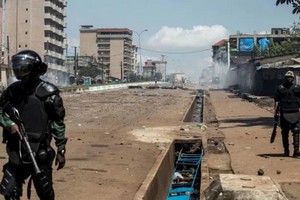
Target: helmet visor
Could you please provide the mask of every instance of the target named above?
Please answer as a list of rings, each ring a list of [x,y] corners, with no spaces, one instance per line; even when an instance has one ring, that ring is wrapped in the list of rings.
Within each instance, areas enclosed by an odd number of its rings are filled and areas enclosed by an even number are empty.
[[[33,63],[36,61],[35,58],[26,54],[20,54],[12,57],[12,68],[16,77],[19,78],[20,78],[27,75],[31,73],[33,67]]]

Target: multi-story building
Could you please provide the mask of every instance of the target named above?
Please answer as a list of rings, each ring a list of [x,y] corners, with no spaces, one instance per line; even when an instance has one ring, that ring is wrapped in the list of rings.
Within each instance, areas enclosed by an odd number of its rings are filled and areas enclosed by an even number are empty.
[[[143,67],[143,77],[152,80],[166,81],[166,69],[167,61],[162,60],[158,61],[156,59],[156,61],[149,59],[148,59]]]
[[[158,80],[162,81],[166,81],[166,75],[167,61],[161,60],[159,61],[153,61],[154,64],[156,69],[156,76],[157,76],[159,77],[155,77],[158,78]]]
[[[227,61],[227,41],[228,40],[224,39],[222,40],[221,40],[216,43],[212,46],[213,54],[212,58],[214,63],[219,63],[221,62],[226,63]]]
[[[226,85],[234,87],[235,89],[239,88],[240,92],[251,93],[257,95],[270,95],[274,94],[276,83],[282,81],[285,72],[290,68],[298,68],[299,66],[295,63],[298,59],[299,46],[300,42],[299,29],[277,28],[272,28],[270,34],[245,34],[237,33],[239,34],[229,36],[229,51],[228,53],[230,61],[223,60],[224,65],[227,69],[227,75],[222,77],[227,79]]]
[[[267,48],[269,48],[271,43],[276,44],[282,44],[287,42],[291,42],[294,44],[299,44],[300,38],[300,36],[296,34],[297,35],[292,35],[289,30],[290,29],[284,28],[272,28],[271,30],[271,34],[241,34],[231,35],[229,36],[230,50],[230,56],[233,57],[243,57],[247,59],[252,58],[256,56],[255,53],[255,48],[259,48],[256,50],[262,51]]]
[[[4,54],[3,56],[4,51],[4,47],[2,43],[2,39],[0,41],[1,51],[0,66],[1,70],[0,83],[3,87],[4,83],[7,83],[7,65],[4,65]],[[3,14],[3,1],[0,1],[0,38],[2,38],[3,27],[4,26],[2,18]]]
[[[136,46],[132,45],[132,30],[125,28],[94,28],[90,25],[85,26],[81,26],[80,33],[80,56],[96,56],[99,61],[105,66],[105,78],[117,78],[123,81],[128,80],[129,74],[134,73],[134,63],[137,63],[134,60],[136,53],[137,49]]]
[[[297,47],[300,43],[300,30],[296,29],[294,36],[291,32],[289,28],[271,28],[271,34],[243,34],[239,33],[235,35],[230,35],[228,39],[224,39],[216,43],[212,46],[213,52],[213,56],[212,56],[214,64],[218,63],[227,66],[229,65],[228,60],[228,54],[230,56],[231,65],[239,64],[241,62],[247,62],[247,60],[260,56],[257,52],[262,52],[270,47],[271,43],[275,45],[282,44],[290,42]],[[229,50],[230,52],[228,53],[228,41],[229,43]]]
[[[9,63],[11,56],[24,49],[30,49],[36,51],[48,65],[48,70],[43,78],[59,85],[64,85],[69,83],[69,77],[68,70],[64,65],[65,55],[64,57],[64,52],[66,44],[66,35],[64,31],[66,24],[64,20],[66,16],[66,12],[67,0],[43,0],[39,1],[35,0],[10,0],[4,2],[5,17],[4,20],[5,51],[4,62]]]
[[[226,78],[227,84],[232,84],[228,82],[229,80],[233,83],[236,79],[235,77],[230,77],[230,79],[228,74],[236,73],[236,67],[241,64],[247,63],[251,59],[264,56],[266,57],[275,56],[270,54],[276,52],[271,49],[277,47],[280,45],[289,44],[293,44],[293,49],[287,49],[291,46],[285,46],[288,47],[285,51],[299,51],[300,37],[300,33],[299,29],[292,30],[288,28],[272,28],[271,33],[259,34],[246,34],[238,33],[234,35],[230,35],[229,39],[225,39],[220,41],[216,43],[212,46],[213,52],[213,64],[212,69],[213,79],[217,78],[222,81]],[[287,52],[280,52],[277,54],[287,54]],[[229,47],[229,53],[228,50],[228,45]]]
[[[132,72],[133,74],[137,74],[139,73],[139,69],[138,56],[137,51],[138,53],[138,47],[135,45],[132,46],[133,54],[132,63],[133,67]]]

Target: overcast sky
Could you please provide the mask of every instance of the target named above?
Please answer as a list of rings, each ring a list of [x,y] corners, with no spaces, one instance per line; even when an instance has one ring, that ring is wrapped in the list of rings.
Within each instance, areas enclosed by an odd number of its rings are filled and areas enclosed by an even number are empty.
[[[299,22],[299,16],[292,14],[292,5],[275,5],[276,0],[109,0],[105,1],[97,0],[74,0],[68,1],[67,14],[67,26],[66,31],[69,41],[69,46],[79,46],[79,30],[81,25],[92,25],[96,28],[128,28],[136,32],[133,36],[134,44],[138,45],[138,33],[146,29],[149,31],[140,34],[143,62],[147,59],[161,60],[163,56],[167,63],[167,73],[182,72],[193,81],[197,81],[201,73],[202,69],[210,65],[212,55],[211,46],[220,40],[227,38],[231,34],[236,34],[237,32],[253,34],[254,33],[270,33],[271,28],[279,28],[284,27],[289,28],[295,21]],[[69,48],[68,52],[69,56],[73,54],[73,49]]]

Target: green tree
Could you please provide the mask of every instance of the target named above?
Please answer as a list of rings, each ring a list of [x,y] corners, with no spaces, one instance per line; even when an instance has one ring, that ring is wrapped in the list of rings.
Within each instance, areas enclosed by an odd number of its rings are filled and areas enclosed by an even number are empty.
[[[139,77],[135,74],[134,73],[130,73],[128,77],[128,82],[135,82],[139,81]]]
[[[254,47],[253,53],[254,57],[261,56],[261,54],[259,48],[257,44],[255,44]]]
[[[262,56],[266,57],[273,56],[284,55],[296,52],[294,46],[291,41],[285,41],[281,43],[274,43],[271,39],[269,48],[265,49],[262,53],[256,44],[253,51],[253,55],[256,56]]]
[[[291,4],[293,6],[293,10],[292,12],[293,14],[297,14],[300,13],[300,0],[277,0],[276,3],[277,7],[279,4],[287,4],[287,5]]]
[[[90,66],[80,67],[79,68],[79,75],[80,77],[84,76],[86,77],[90,77],[94,79],[96,76],[101,74],[102,73],[101,68],[100,70],[97,66],[93,65],[88,65]]]

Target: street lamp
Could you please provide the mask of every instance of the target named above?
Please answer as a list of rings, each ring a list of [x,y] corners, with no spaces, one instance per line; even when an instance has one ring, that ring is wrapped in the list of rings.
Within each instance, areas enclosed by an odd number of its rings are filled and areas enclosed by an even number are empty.
[[[74,49],[74,80],[76,85],[77,85],[78,73],[78,57],[77,50],[77,46],[72,46]]]
[[[102,57],[100,57],[101,70],[101,74],[102,80],[101,80],[104,85],[104,72],[105,74],[104,69],[104,61]]]
[[[140,59],[140,67],[139,72],[141,76],[142,74],[142,61],[141,46],[141,37],[140,39],[141,34],[149,30],[146,29],[140,32],[139,33],[133,30],[133,32],[137,34],[138,36],[139,47]]]

